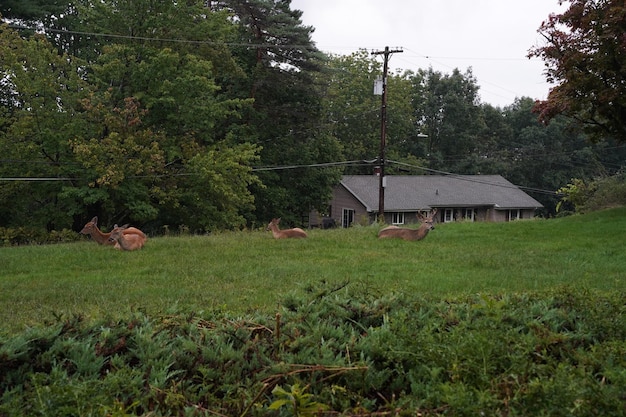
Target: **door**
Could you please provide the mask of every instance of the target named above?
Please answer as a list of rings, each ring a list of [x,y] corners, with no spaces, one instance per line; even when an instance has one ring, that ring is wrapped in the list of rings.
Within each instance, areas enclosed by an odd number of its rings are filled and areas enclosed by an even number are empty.
[[[344,208],[342,211],[342,227],[345,228],[350,227],[350,226],[354,221],[354,215],[355,211],[352,209],[348,209]]]

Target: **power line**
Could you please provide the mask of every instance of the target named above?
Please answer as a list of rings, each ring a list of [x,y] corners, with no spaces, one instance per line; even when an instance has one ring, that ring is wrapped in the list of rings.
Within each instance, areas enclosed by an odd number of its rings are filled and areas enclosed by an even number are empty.
[[[8,27],[12,29],[23,30],[41,31],[46,32],[53,33],[99,37],[118,39],[159,42],[182,43],[194,44],[217,45],[222,46],[265,47],[303,49],[317,50],[316,46],[308,45],[288,44],[282,45],[267,43],[259,43],[257,44],[245,42],[228,42],[205,40],[196,40],[172,38],[147,37],[128,35],[124,35],[105,33],[78,31],[40,27],[32,27],[23,25],[9,24]]]
[[[306,45],[292,44],[278,45],[270,43],[261,43],[257,44],[246,42],[226,42],[206,40],[194,40],[175,38],[146,37],[129,35],[123,35],[107,33],[80,31],[42,27],[34,27],[9,23],[8,27],[13,29],[22,30],[43,31],[43,32],[74,35],[101,37],[116,39],[135,40],[141,41],[160,42],[212,45],[219,45],[239,47],[259,48],[257,47],[269,48],[274,47],[313,50],[318,50],[317,46],[313,45]],[[434,59],[469,59],[477,60],[481,59],[486,60],[500,61],[515,60],[515,58],[485,58],[437,57],[419,54],[418,52],[413,51],[418,57],[426,59],[436,64],[452,69],[455,68]],[[520,96],[518,93],[493,83],[484,80],[480,80],[484,83],[489,84],[506,92]],[[509,98],[494,92],[484,89],[482,90],[503,98]]]
[[[284,170],[308,168],[325,168],[345,166],[360,166],[371,165],[374,161],[357,160],[349,161],[293,165],[257,167],[252,167],[251,171],[255,172],[270,171]],[[0,181],[11,182],[17,182],[22,181],[26,182],[51,181],[91,181],[94,179],[88,179],[79,177],[75,178],[57,177],[0,177]],[[192,176],[199,176],[199,173],[173,173],[169,174],[141,175],[128,176],[124,178],[130,179],[153,178],[179,177]]]
[[[521,189],[530,192],[554,196],[559,196],[555,191],[523,186],[513,185],[509,186],[504,184],[491,182],[480,178],[476,176],[469,177],[462,174],[457,174],[449,172],[391,160],[385,162],[397,165],[404,166],[428,172],[446,176],[451,176],[460,180],[488,185],[498,187],[513,189]],[[369,166],[374,163],[378,162],[378,158],[371,160],[358,160],[335,162],[297,165],[291,165],[267,167],[254,167],[250,170],[254,172],[286,170],[308,168],[325,168],[345,166]],[[80,178],[48,177],[0,177],[0,182],[21,182],[70,181],[76,181],[85,180]],[[195,176],[201,174],[185,173],[179,173],[177,174],[149,175],[143,176],[129,176],[128,179],[149,178]]]
[[[351,166],[355,166],[370,165],[372,161],[358,160],[353,161],[335,162],[298,165],[273,166],[267,167],[253,167],[252,170],[254,172],[265,171],[269,171],[284,170],[305,168],[326,167]]]
[[[407,51],[415,53],[417,57],[425,59],[431,62],[440,66],[448,68],[453,70],[457,68],[447,64],[436,60],[435,58],[440,59],[444,59],[452,60],[450,59],[461,60],[481,60],[504,61],[510,61],[515,60],[514,58],[506,59],[473,58],[449,57],[438,57],[427,55],[420,54],[419,52],[413,51],[407,49]],[[490,82],[478,77],[476,74],[472,74],[476,79],[478,81],[495,87],[507,93],[513,94],[517,97],[523,96],[523,94],[520,94],[507,88],[494,83]],[[509,99],[509,97],[500,94],[493,91],[488,90],[481,87],[481,90],[499,97]],[[523,59],[519,58],[520,61],[529,61],[529,59]],[[410,63],[410,61],[406,61]]]
[[[390,160],[384,162],[411,168],[426,172],[447,176],[452,176],[459,179],[471,182],[480,183],[493,186],[507,188],[517,188],[537,193],[555,196],[558,194],[555,191],[516,185],[509,186],[481,179],[477,176],[468,177],[467,175],[454,173],[402,162]],[[251,172],[275,171],[312,168],[326,168],[352,166],[369,166],[379,162],[378,157],[371,160],[357,160],[308,164],[254,167],[251,168]],[[76,181],[87,180],[83,178],[49,177],[0,177],[0,181],[12,182],[65,181]],[[154,178],[196,176],[201,174],[191,173],[173,173],[171,174],[165,174],[134,176],[128,176],[127,179]]]
[[[26,181],[30,182],[39,181],[70,181],[77,180],[72,178],[56,177],[4,177],[0,177],[0,181],[13,182]]]

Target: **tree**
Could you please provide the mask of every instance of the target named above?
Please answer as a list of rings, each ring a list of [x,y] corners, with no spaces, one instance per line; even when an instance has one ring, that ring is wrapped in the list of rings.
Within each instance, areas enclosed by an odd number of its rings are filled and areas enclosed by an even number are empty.
[[[75,33],[69,32],[75,22],[76,14],[75,2],[68,0],[4,0],[0,6],[0,15],[12,23],[16,21],[26,26],[20,29],[20,34],[25,37],[32,36],[43,29],[49,42],[56,46],[61,54],[66,53],[76,57],[75,48],[82,43],[82,37]]]
[[[250,135],[250,140],[262,147],[259,164],[272,167],[287,166],[301,166],[297,169],[257,171],[264,187],[254,189],[256,208],[252,221],[258,220],[264,222],[274,217],[282,217],[285,223],[298,223],[314,208],[323,210],[323,203],[329,199],[333,185],[340,179],[338,169],[306,167],[317,163],[336,162],[339,157],[339,145],[335,139],[321,130],[321,93],[323,86],[316,83],[314,75],[320,71],[325,57],[313,44],[310,35],[313,29],[302,25],[301,18],[302,12],[290,9],[290,0],[220,0],[216,5],[230,11],[237,17],[240,47],[233,48],[233,55],[247,76],[223,87],[240,97],[254,99],[253,109],[247,113],[244,121],[254,136]]]
[[[382,74],[382,61],[365,50],[360,50],[350,55],[342,56],[329,56],[325,70],[319,75],[325,86],[323,103],[324,123],[325,129],[341,142],[343,158],[347,161],[356,161],[353,166],[346,168],[346,172],[360,174],[373,174],[373,164],[366,161],[375,161],[379,155],[381,134],[381,95],[375,95],[373,90],[375,82]],[[414,116],[412,105],[412,86],[407,74],[390,71],[387,78],[387,91],[386,160],[406,161],[413,152],[418,143],[416,136],[421,132]],[[386,172],[391,175],[396,171],[393,165],[388,165]]]
[[[25,40],[3,24],[0,28],[0,68],[3,87],[0,102],[3,110],[0,125],[0,151],[5,161],[0,167],[1,177],[16,177],[29,179],[4,185],[0,194],[0,202],[2,223],[7,226],[31,225],[59,230],[72,225],[75,215],[81,212],[81,204],[63,192],[78,184],[82,175],[82,168],[75,163],[68,139],[81,131],[81,122],[79,101],[89,91],[89,87],[81,77],[82,62],[66,55],[59,55],[55,47],[40,35]]]
[[[361,50],[350,55],[329,57],[325,70],[319,76],[324,82],[325,87],[322,101],[324,118],[323,123],[329,133],[340,140],[342,147],[344,160],[351,161],[373,160],[378,156],[380,139],[380,97],[373,94],[374,80],[382,74],[381,64],[371,57],[367,51]],[[371,165],[364,168],[353,168],[350,172],[371,173]]]
[[[7,176],[60,177],[63,181],[17,183],[3,188],[1,198],[9,202],[3,221],[15,225],[35,222],[24,217],[37,215],[36,224],[58,229],[83,223],[85,217],[99,215],[103,224],[130,222],[155,230],[162,226],[185,226],[194,232],[240,227],[247,222],[242,213],[249,213],[254,200],[249,188],[259,183],[251,165],[257,161],[260,148],[239,136],[243,108],[250,108],[251,100],[231,98],[221,90],[215,78],[243,74],[220,42],[233,26],[224,12],[207,12],[203,2],[154,2],[147,0],[128,2],[81,0],[77,6],[76,20],[82,30],[105,35],[119,36],[117,42],[104,45],[102,35],[87,39],[76,49],[86,60],[59,52],[40,35],[24,41],[12,31],[3,32],[0,41],[3,78],[0,147],[12,164],[1,172]],[[150,39],[156,37],[168,37],[182,44],[174,52],[171,41]],[[193,37],[215,38],[199,45]],[[157,7],[159,13],[150,14],[150,7]]]
[[[52,16],[58,16],[63,13],[71,2],[71,0],[4,0],[0,6],[0,16],[10,19],[15,19],[30,22],[38,22],[46,20]]]
[[[501,135],[494,150],[489,155],[488,159],[496,169],[492,172],[485,166],[483,173],[494,173],[501,174],[514,183],[531,189],[530,193],[545,206],[546,213],[554,214],[558,200],[555,191],[574,178],[588,179],[611,174],[620,168],[621,164],[615,164],[615,158],[623,158],[626,147],[618,147],[614,141],[601,141],[591,144],[580,128],[580,124],[564,116],[557,116],[547,124],[542,124],[532,112],[534,100],[526,96],[515,100],[513,104],[501,110],[501,120],[507,128],[508,133]],[[493,120],[496,115],[492,114],[487,120],[491,126],[495,126]],[[543,190],[533,194],[532,189]]]
[[[97,57],[89,68],[88,78],[97,90],[83,103],[92,127],[90,134],[73,138],[73,149],[80,162],[92,169],[89,187],[106,191],[96,199],[85,189],[76,192],[89,197],[90,208],[103,217],[118,222],[149,222],[151,228],[184,226],[193,232],[240,227],[245,224],[244,212],[248,213],[253,200],[249,187],[258,184],[257,176],[251,172],[251,164],[257,161],[260,148],[238,137],[241,114],[253,101],[230,97],[222,92],[216,80],[225,67],[237,68],[228,52],[208,45],[195,49],[189,46],[199,34],[210,37],[210,26],[215,29],[216,39],[228,32],[224,13],[204,16],[202,2],[155,2],[140,0],[132,2],[98,2],[91,8],[83,6],[82,26],[110,34],[130,33],[118,43],[107,45],[93,44],[99,49]],[[151,38],[169,35],[182,44],[174,51],[167,40]],[[218,55],[229,63],[214,65],[213,61]],[[153,5],[159,12],[147,17]]]
[[[582,122],[585,130],[593,140],[612,137],[621,142],[626,142],[626,36],[626,7],[622,0],[568,0],[571,4],[568,10],[561,14],[553,14],[539,27],[539,32],[548,43],[544,46],[538,46],[529,50],[529,57],[540,57],[545,61],[547,81],[558,84],[549,91],[547,100],[538,102],[535,109],[542,121],[547,122],[560,113]]]
[[[389,76],[388,85],[387,118],[387,155],[389,159],[412,165],[427,166],[425,146],[428,139],[421,136],[425,133],[424,119],[420,117],[420,112],[416,110],[416,106],[423,94],[420,89],[424,86],[414,81],[421,76],[409,71],[402,73],[398,72]],[[404,171],[405,168],[394,167],[392,164],[385,172],[392,174]]]
[[[312,73],[319,70],[324,55],[311,44],[309,27],[302,26],[299,11],[290,10],[289,0],[167,1],[78,0],[74,2],[29,0],[21,3],[13,18],[27,20],[46,30],[43,36],[21,30],[22,39],[13,32],[1,41],[0,144],[7,158],[42,168],[31,172],[15,165],[1,169],[6,176],[31,175],[70,178],[73,182],[62,188],[55,182],[36,184],[14,184],[2,188],[1,198],[21,203],[8,205],[4,222],[26,223],[25,213],[34,213],[34,201],[58,217],[48,227],[60,228],[90,216],[99,215],[103,223],[132,222],[155,230],[162,226],[188,226],[193,232],[238,227],[259,217],[282,214],[289,222],[323,205],[339,175],[338,169],[304,168],[288,171],[252,171],[252,165],[309,165],[338,161],[339,145],[335,138],[320,129],[320,85],[313,82]],[[34,52],[44,36],[48,38],[45,51]]]
[[[450,76],[431,70],[421,71],[412,78],[415,92],[414,102],[416,117],[423,124],[428,135],[426,152],[429,159],[431,168],[448,170],[456,173],[473,174],[476,167],[468,167],[466,163],[474,155],[479,155],[482,146],[480,133],[484,131],[484,122],[479,104],[478,89],[477,82],[469,68],[464,75],[456,68]]]

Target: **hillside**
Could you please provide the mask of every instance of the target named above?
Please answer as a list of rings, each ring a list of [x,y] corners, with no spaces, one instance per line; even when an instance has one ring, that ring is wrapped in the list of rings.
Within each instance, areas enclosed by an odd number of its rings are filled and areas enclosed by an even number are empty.
[[[114,314],[125,314],[135,310],[157,313],[173,308],[194,310],[223,309],[234,312],[265,311],[272,314],[284,296],[322,282],[349,282],[374,294],[399,293],[447,296],[482,292],[495,293],[529,291],[564,286],[603,290],[620,290],[625,288],[626,254],[623,249],[626,209],[620,208],[596,213],[559,219],[525,221],[509,223],[470,223],[440,224],[421,242],[410,242],[376,239],[377,226],[329,230],[311,230],[307,240],[273,240],[269,232],[255,231],[233,232],[204,236],[151,237],[143,250],[135,252],[119,252],[91,241],[68,244],[0,248],[3,270],[0,285],[0,318],[6,329],[14,330],[62,314],[79,314],[88,318]]]
[[[2,416],[130,415],[349,416],[422,415],[426,416],[513,415],[588,416],[623,415],[626,395],[626,324],[624,272],[625,255],[620,247],[626,209],[616,209],[588,216],[498,224],[459,223],[439,226],[423,242],[377,241],[375,227],[311,232],[308,240],[278,241],[259,231],[204,236],[152,238],[141,252],[119,252],[89,243],[0,249],[6,271],[0,292],[4,328],[0,335],[0,410]],[[28,323],[35,327],[18,330]]]

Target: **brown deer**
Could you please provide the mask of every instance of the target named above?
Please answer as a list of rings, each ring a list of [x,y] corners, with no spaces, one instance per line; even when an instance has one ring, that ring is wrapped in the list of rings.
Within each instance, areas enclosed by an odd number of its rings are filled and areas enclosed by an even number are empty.
[[[390,226],[383,229],[378,233],[378,238],[397,238],[409,241],[420,240],[424,239],[429,232],[431,230],[435,229],[433,219],[437,212],[436,208],[432,213],[425,215],[418,212],[417,216],[421,223],[420,227],[416,229],[402,228],[395,226]]]
[[[111,232],[110,237],[107,239],[111,242],[118,244],[120,249],[126,251],[130,251],[140,249],[143,247],[147,238],[142,232],[143,236],[138,234],[126,234],[125,231],[131,228],[129,228],[128,224],[120,226],[116,224]]]
[[[266,228],[266,231],[272,230],[272,234],[275,239],[294,238],[307,238],[307,233],[303,230],[299,228],[294,228],[290,229],[280,230],[278,225],[281,219],[279,218],[273,218]]]
[[[102,245],[113,245],[119,250],[119,246],[116,241],[110,241],[111,232],[105,233],[100,230],[97,225],[99,217],[95,216],[86,224],[80,232],[81,234],[90,235],[94,241]],[[146,237],[144,233],[140,230],[134,227],[130,227],[125,229],[123,233],[126,234],[136,234],[140,236],[145,239]]]

